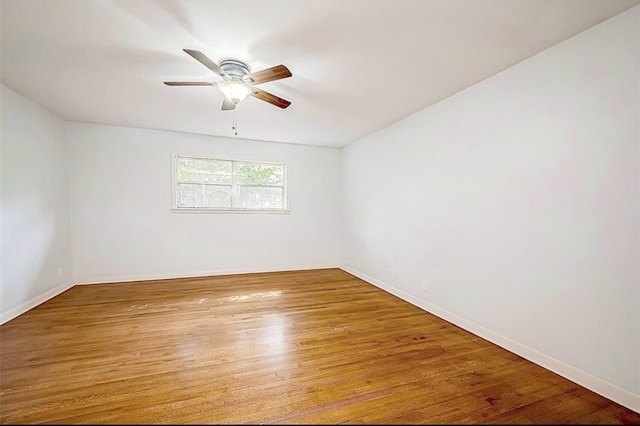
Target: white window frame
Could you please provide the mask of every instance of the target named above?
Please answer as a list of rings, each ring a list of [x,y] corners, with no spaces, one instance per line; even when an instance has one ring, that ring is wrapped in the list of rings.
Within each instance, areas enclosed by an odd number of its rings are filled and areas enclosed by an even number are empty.
[[[195,155],[172,153],[171,156],[171,211],[175,212],[196,213],[259,213],[286,214],[290,214],[289,203],[288,164],[283,162],[274,162],[254,160],[235,159],[224,157],[215,157],[203,155]],[[260,209],[240,208],[223,208],[201,207],[182,207],[178,206],[178,175],[177,171],[178,163],[178,158],[228,161],[232,162],[232,185],[233,198],[237,198],[238,186],[236,182],[236,171],[237,163],[248,163],[283,166],[283,208]],[[260,185],[248,185],[251,186],[262,186]]]

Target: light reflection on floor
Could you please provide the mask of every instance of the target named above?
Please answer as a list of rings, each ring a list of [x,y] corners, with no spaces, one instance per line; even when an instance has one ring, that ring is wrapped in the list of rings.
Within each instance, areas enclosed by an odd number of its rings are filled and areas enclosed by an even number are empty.
[[[260,298],[273,297],[280,296],[282,292],[278,291],[270,291],[268,292],[261,292],[253,293],[246,295],[235,295],[226,297],[227,300],[232,301],[245,300],[251,298]]]
[[[264,344],[269,352],[275,355],[283,355],[287,352],[286,348],[287,344],[289,328],[289,319],[286,315],[278,314],[273,314],[264,318],[265,327],[261,328],[261,343]]]
[[[269,313],[260,318],[257,322],[245,329],[234,333],[226,333],[220,334],[206,332],[210,325],[224,318],[215,315],[206,322],[201,321],[181,330],[181,336],[178,342],[170,351],[174,358],[180,359],[182,366],[187,367],[195,365],[214,365],[221,362],[251,358],[268,354],[268,358],[263,361],[270,365],[271,369],[266,380],[285,381],[285,372],[292,361],[290,351],[292,320],[289,316],[283,313]],[[282,295],[282,291],[266,291],[227,296],[217,300],[236,302],[278,297]],[[186,368],[178,372],[181,379],[187,382],[193,379],[191,370]],[[215,303],[213,299],[199,297],[192,301],[199,305]],[[206,355],[213,346],[218,352],[217,357],[211,358]],[[232,373],[240,375],[249,374],[243,370]],[[226,348],[221,354],[221,346]],[[233,386],[228,390],[233,394]]]

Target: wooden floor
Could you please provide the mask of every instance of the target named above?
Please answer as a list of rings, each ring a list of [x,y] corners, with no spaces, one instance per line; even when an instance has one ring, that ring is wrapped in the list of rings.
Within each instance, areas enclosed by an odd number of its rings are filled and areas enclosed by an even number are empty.
[[[3,423],[269,423],[511,423],[640,423],[640,415],[442,320],[338,269],[243,275],[75,287],[0,327],[0,418]]]

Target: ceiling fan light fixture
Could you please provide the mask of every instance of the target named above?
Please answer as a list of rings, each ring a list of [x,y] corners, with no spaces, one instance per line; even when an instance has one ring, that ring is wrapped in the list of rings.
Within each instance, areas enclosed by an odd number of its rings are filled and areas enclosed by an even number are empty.
[[[234,80],[228,80],[218,84],[217,86],[219,89],[228,100],[236,104],[241,102],[251,93],[251,89],[249,86],[242,82]]]

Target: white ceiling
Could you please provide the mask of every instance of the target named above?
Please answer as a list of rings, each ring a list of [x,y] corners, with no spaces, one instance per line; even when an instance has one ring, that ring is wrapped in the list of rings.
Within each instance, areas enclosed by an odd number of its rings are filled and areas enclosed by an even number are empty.
[[[237,107],[238,138],[330,146],[343,146],[443,99],[635,5],[639,0],[238,0],[1,0],[1,82],[67,120],[182,131],[232,137],[233,112],[221,111],[222,95],[215,87],[168,87],[161,83],[166,80],[222,80],[181,50],[185,48],[200,50],[216,63],[229,57],[246,61],[254,71],[284,63],[294,75],[290,78],[261,84],[260,88],[293,102],[284,110],[250,97]]]

